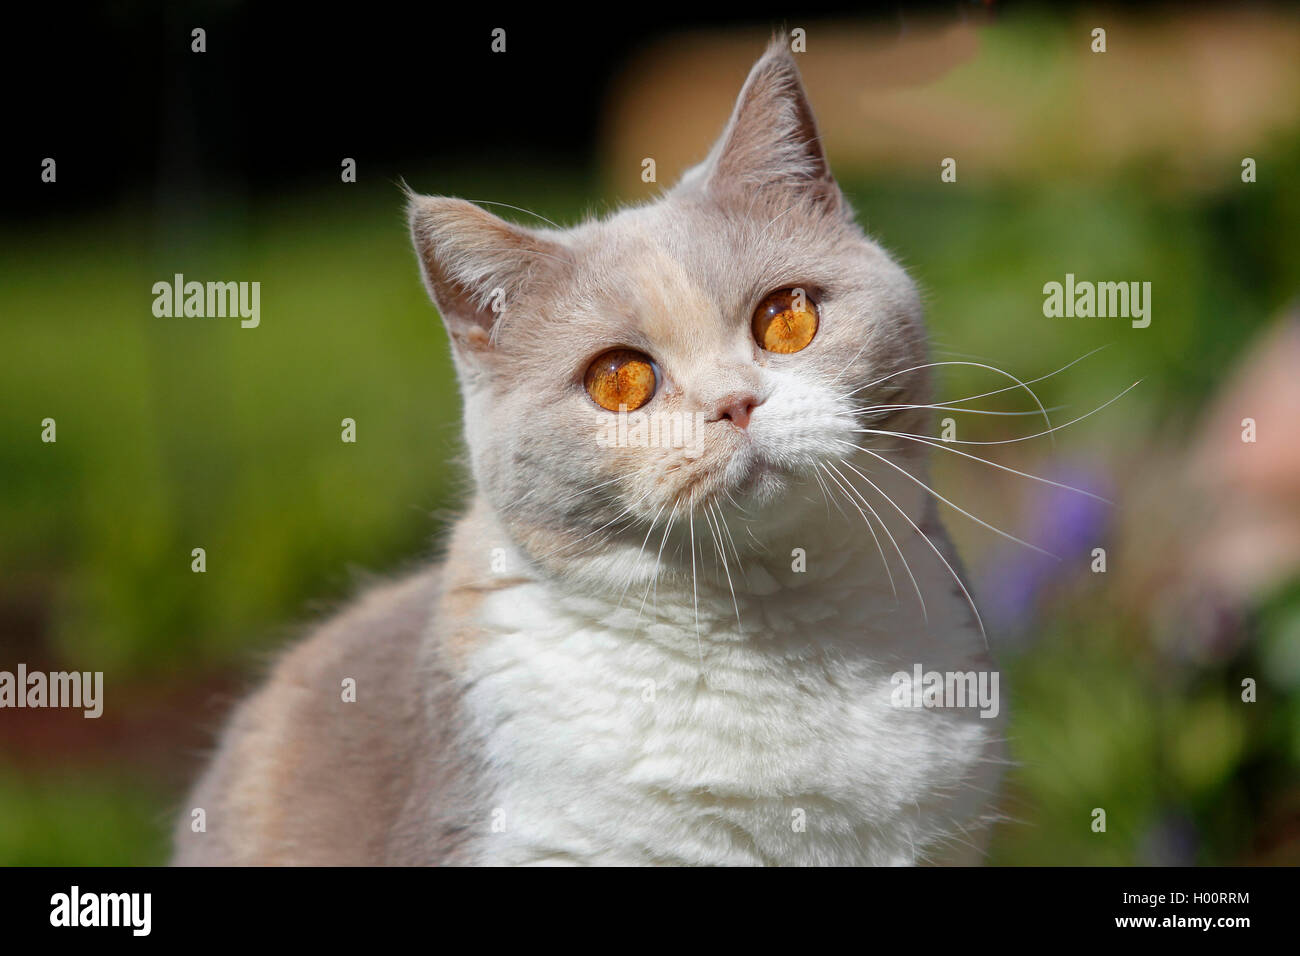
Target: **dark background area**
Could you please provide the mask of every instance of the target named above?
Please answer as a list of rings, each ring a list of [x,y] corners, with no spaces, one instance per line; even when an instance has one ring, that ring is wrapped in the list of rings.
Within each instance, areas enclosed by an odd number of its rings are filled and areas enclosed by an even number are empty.
[[[5,213],[31,218],[138,197],[222,186],[256,194],[293,186],[336,182],[339,156],[354,157],[367,176],[397,177],[404,160],[481,167],[522,160],[537,166],[588,164],[610,78],[638,48],[657,38],[700,27],[768,28],[789,18],[864,17],[906,32],[910,17],[990,18],[996,14],[986,3],[852,4],[745,4],[738,7],[609,5],[603,11],[536,4],[491,8],[367,3],[339,7],[241,3],[116,3],[72,11],[55,3],[21,11],[6,31],[8,162],[18,167],[5,176]],[[57,158],[60,187],[54,197],[31,172],[45,155]],[[506,28],[508,56],[491,53],[491,30]],[[191,29],[207,30],[207,53],[191,53]]]

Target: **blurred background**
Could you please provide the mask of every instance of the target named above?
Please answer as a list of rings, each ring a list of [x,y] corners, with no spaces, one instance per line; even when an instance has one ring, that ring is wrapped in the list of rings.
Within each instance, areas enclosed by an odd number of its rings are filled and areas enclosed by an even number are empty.
[[[801,66],[834,169],[866,228],[910,269],[926,296],[936,360],[982,362],[1031,380],[1088,357],[1033,386],[1059,425],[1093,410],[1141,379],[1121,400],[1046,439],[1005,441],[1043,430],[1034,417],[954,415],[961,440],[1007,442],[961,450],[1113,498],[1111,508],[939,450],[934,475],[938,491],[993,524],[1061,555],[1052,562],[947,511],[1003,671],[1013,759],[989,860],[993,864],[1292,864],[1300,862],[1300,205],[1300,17],[1292,5],[1108,8],[975,3],[785,10],[750,4],[743,16],[664,12],[651,23],[529,14],[409,13],[371,4],[337,18],[228,2],[188,6],[110,3],[74,23],[52,10],[13,25],[6,69],[15,70],[0,245],[0,669],[105,671],[105,714],[95,721],[68,710],[0,710],[0,864],[154,864],[166,861],[169,823],[223,716],[275,650],[370,580],[427,559],[460,498],[458,402],[442,328],[418,280],[397,185],[519,206],[564,224],[654,195],[707,150],[772,29],[806,31]],[[261,281],[261,327],[241,330],[237,319],[156,319],[151,285],[180,272],[193,279]],[[1043,317],[1043,284],[1078,279],[1152,283],[1152,323]],[[941,399],[1004,388],[998,374],[956,364],[941,369]],[[994,411],[1034,407],[1014,390],[973,404]],[[641,182],[642,158],[655,157],[659,184]],[[340,442],[341,419],[356,419],[357,443]],[[940,182],[940,160],[957,160],[957,182]],[[192,28],[206,29],[207,53],[190,52]],[[57,182],[40,182],[42,158],[56,158]],[[42,419],[57,420],[57,444],[40,441]],[[1107,809],[1107,833],[1091,832],[1093,807]],[[357,183],[340,182],[342,159],[356,159]],[[190,571],[194,547],[207,549],[207,573]],[[492,28],[506,29],[506,53],[490,52]],[[1242,182],[1244,158],[1255,159],[1257,182]],[[1106,30],[1106,53],[1091,52],[1096,27]],[[1242,442],[1244,418],[1254,419],[1258,441]]]

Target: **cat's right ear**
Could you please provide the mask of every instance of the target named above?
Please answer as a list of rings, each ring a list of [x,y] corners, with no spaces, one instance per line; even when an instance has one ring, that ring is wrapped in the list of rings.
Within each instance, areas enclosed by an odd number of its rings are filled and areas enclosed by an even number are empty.
[[[704,161],[686,172],[674,190],[684,194],[699,193],[736,197],[749,209],[756,194],[777,194],[776,203],[788,207],[792,199],[803,198],[824,210],[851,215],[850,210],[833,178],[809,101],[787,39],[777,33],[752,68],[738,96],[730,120]]]
[[[454,348],[465,358],[492,352],[497,324],[516,296],[538,275],[567,259],[560,245],[532,231],[507,222],[466,200],[408,193],[408,214],[411,232],[425,286],[443,318]]]

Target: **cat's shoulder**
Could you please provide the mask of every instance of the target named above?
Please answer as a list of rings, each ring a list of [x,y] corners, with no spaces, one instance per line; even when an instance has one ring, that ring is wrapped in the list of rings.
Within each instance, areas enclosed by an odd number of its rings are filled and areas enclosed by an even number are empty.
[[[464,768],[445,729],[455,724],[455,694],[451,681],[427,647],[432,617],[441,592],[442,572],[434,568],[371,587],[277,658],[265,683],[233,711],[212,762],[181,815],[176,835],[176,862],[183,864],[440,862],[452,851],[453,838],[439,846],[436,833],[412,843],[410,820],[423,819],[429,794],[464,790]],[[195,831],[193,810],[203,809],[204,830]]]

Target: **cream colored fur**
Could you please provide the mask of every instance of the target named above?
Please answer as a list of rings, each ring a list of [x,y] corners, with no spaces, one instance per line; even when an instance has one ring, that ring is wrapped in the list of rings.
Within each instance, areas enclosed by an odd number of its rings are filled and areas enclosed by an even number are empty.
[[[927,445],[861,432],[868,423],[905,433],[926,427],[929,378],[920,299],[908,275],[859,228],[828,167],[792,55],[775,43],[754,67],[717,147],[668,194],[568,230],[513,225],[464,200],[412,195],[411,228],[422,274],[449,332],[464,401],[465,436],[475,491],[440,569],[376,593],[285,655],[262,690],[236,713],[176,832],[180,863],[789,864],[898,864],[976,858],[993,812],[1000,751],[999,723],[967,708],[900,709],[890,677],[900,671],[989,671],[985,639],[959,578],[962,570],[926,492]],[[646,412],[702,417],[705,427],[696,448],[612,447],[598,440],[611,418],[584,390],[583,372],[597,355],[616,346],[650,355],[660,378]],[[818,334],[797,354],[767,353],[756,344],[749,320],[766,293],[805,288],[819,308]],[[357,702],[339,703],[339,681],[359,674]],[[739,400],[753,406],[745,428],[723,414]],[[206,834],[187,826],[194,807],[210,811]]]

